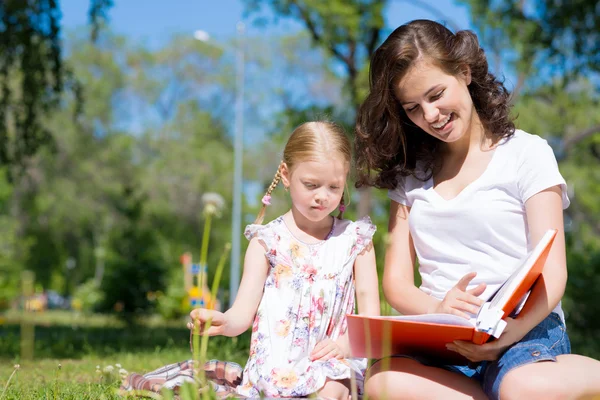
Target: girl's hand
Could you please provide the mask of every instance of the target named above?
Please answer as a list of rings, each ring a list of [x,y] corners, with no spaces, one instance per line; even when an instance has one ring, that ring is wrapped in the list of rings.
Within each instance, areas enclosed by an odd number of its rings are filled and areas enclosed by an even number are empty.
[[[194,332],[198,332],[201,334],[205,334],[209,336],[221,335],[225,332],[227,325],[227,319],[223,313],[218,311],[207,309],[200,308],[192,310],[190,314],[191,320],[186,326]],[[210,328],[205,332],[206,327],[209,320],[211,321]]]
[[[498,359],[502,354],[506,350],[515,343],[522,339],[527,332],[523,332],[523,328],[520,324],[520,320],[510,318],[506,318],[507,325],[499,339],[480,345],[465,341],[455,341],[446,345],[449,350],[457,352],[473,362],[488,361],[493,361]]]
[[[476,276],[476,272],[471,272],[462,277],[456,285],[448,292],[444,298],[431,313],[442,313],[455,315],[470,319],[470,316],[466,313],[477,314],[484,301],[477,297],[485,291],[486,285],[482,283],[473,289],[467,290],[469,282]]]
[[[328,338],[317,343],[310,355],[311,361],[326,361],[333,358],[340,359],[344,358],[344,353],[342,347],[338,343]]]

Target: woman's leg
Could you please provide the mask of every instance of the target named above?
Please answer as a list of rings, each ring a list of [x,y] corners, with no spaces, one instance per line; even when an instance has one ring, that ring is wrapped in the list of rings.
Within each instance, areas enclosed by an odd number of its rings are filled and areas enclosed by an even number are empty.
[[[514,369],[507,373],[500,385],[500,398],[509,400],[514,399],[532,399],[541,398],[549,400],[556,399],[591,399],[600,397],[600,362],[587,357],[571,354],[559,355],[556,362],[540,362],[528,364]]]
[[[322,389],[318,392],[319,398],[330,400],[349,400],[350,396],[350,380],[342,380],[340,381],[327,379],[325,384]]]
[[[398,399],[487,399],[482,390],[479,382],[464,375],[439,368],[426,366],[413,359],[402,357],[378,362],[373,365],[367,374],[367,380],[365,384],[365,392],[368,397],[374,399],[387,399],[391,400]],[[383,365],[387,363],[389,367],[383,371]]]

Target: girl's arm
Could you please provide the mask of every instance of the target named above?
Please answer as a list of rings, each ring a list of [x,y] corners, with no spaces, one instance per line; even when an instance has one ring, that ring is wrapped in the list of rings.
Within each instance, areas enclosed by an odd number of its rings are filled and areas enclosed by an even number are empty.
[[[227,336],[237,336],[246,331],[251,325],[254,319],[264,291],[264,286],[269,270],[269,264],[265,254],[265,249],[257,238],[253,238],[250,242],[245,255],[243,272],[242,277],[237,295],[233,305],[225,314],[227,321],[228,328],[224,335]]]
[[[551,248],[541,276],[533,288],[527,301],[516,319],[519,324],[518,329],[523,336],[550,314],[560,301],[565,291],[567,276],[566,255],[561,190],[559,186],[554,186],[532,196],[525,204],[527,221],[531,243],[536,245],[548,229],[559,229]]]
[[[231,308],[224,313],[217,312],[213,310],[201,309],[195,309],[190,313],[192,320],[199,322],[203,332],[203,324],[209,319],[213,320],[211,326],[207,332],[208,336],[221,335],[232,337],[237,336],[244,332],[251,326],[263,294],[264,286],[268,273],[269,268],[269,264],[265,256],[265,249],[257,238],[253,238],[250,242],[245,255],[243,273],[239,289],[234,303]]]

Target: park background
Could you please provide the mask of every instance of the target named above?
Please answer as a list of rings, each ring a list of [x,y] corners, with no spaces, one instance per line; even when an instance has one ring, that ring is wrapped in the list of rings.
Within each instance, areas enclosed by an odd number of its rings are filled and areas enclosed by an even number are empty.
[[[231,302],[246,244],[242,228],[255,219],[261,195],[276,171],[284,142],[294,127],[307,120],[326,117],[342,123],[352,135],[356,109],[368,90],[368,61],[371,53],[396,26],[416,18],[443,21],[450,29],[473,29],[479,36],[493,70],[512,92],[517,127],[546,138],[552,146],[568,186],[572,204],[565,212],[569,279],[563,303],[574,352],[600,358],[600,201],[600,2],[593,0],[564,1],[552,0],[170,0],[4,0],[0,10],[0,398],[113,398],[121,374],[147,370],[191,357],[185,320],[188,309],[180,256],[187,251],[198,261],[207,218],[211,218],[207,263],[210,285],[227,243],[235,244],[219,284],[218,298],[225,308]],[[379,227],[375,242],[379,268],[383,265],[388,202],[384,191],[351,189],[350,219],[368,213]],[[248,348],[248,334],[237,339],[211,338],[207,356],[244,362]],[[285,212],[288,202],[284,192],[277,189],[266,219]]]

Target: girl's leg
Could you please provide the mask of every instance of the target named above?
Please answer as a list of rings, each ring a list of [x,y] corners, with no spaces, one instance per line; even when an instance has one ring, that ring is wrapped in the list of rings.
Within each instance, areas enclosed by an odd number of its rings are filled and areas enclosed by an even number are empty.
[[[557,362],[540,362],[528,364],[514,369],[507,373],[500,385],[500,398],[509,400],[514,399],[534,399],[541,398],[549,400],[556,399],[590,399],[600,397],[600,362],[587,357],[571,354],[557,356]]]
[[[318,393],[319,398],[323,399],[334,400],[349,400],[350,396],[350,380],[342,380],[340,381],[327,379],[325,384],[321,390]]]
[[[434,367],[426,366],[410,358],[400,357],[376,363],[372,366],[367,374],[367,380],[365,384],[365,392],[368,397],[374,399],[387,399],[391,400],[404,399],[487,399],[481,388],[480,383],[461,374]],[[388,363],[389,367],[385,370],[381,370],[384,363]]]

